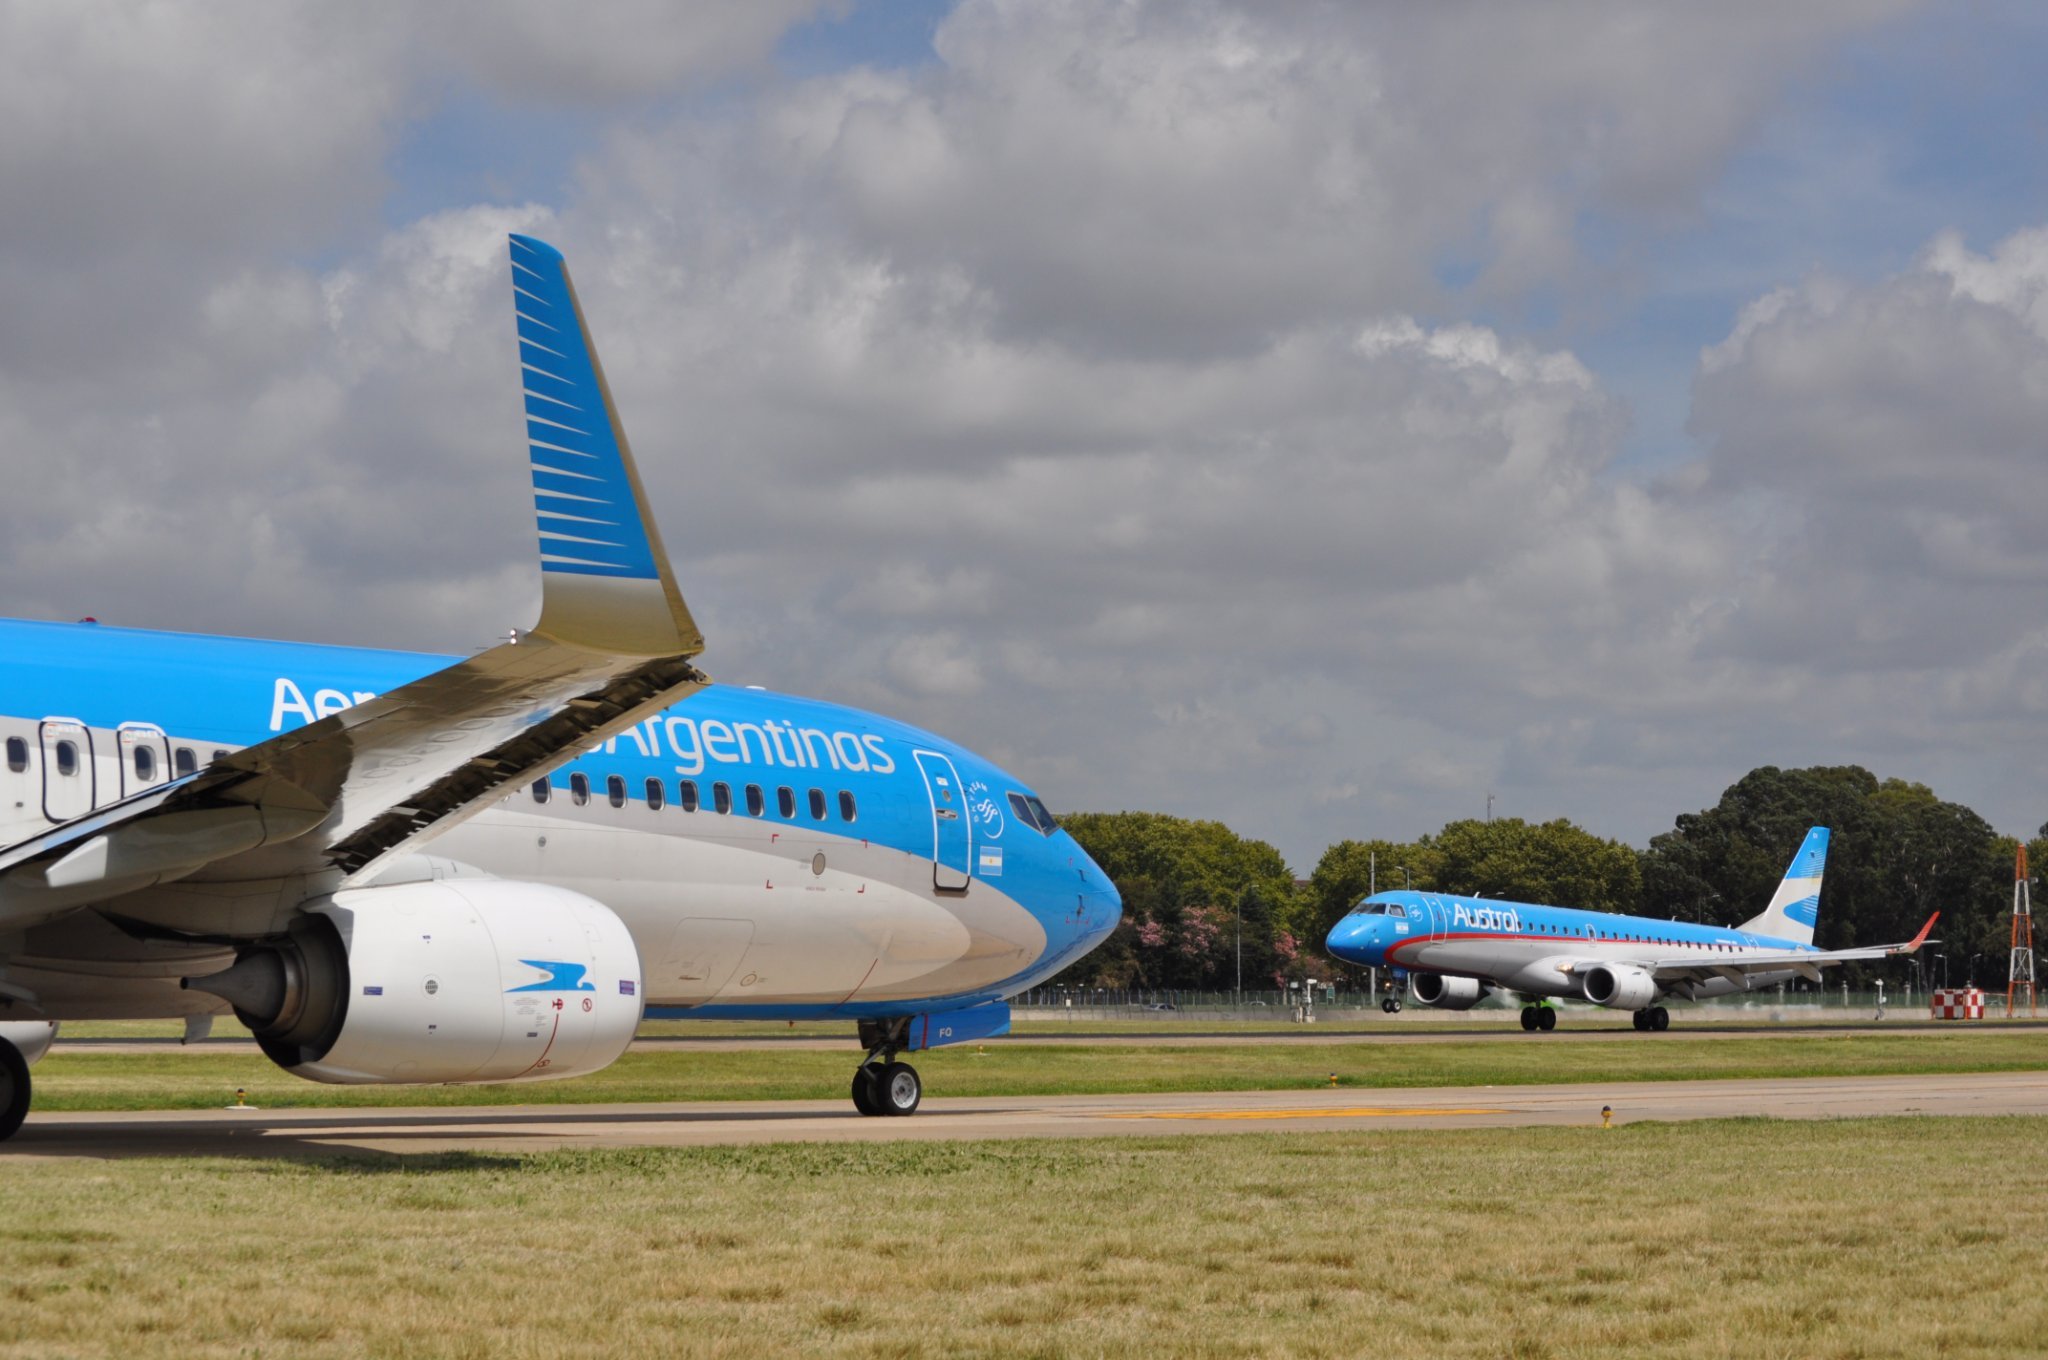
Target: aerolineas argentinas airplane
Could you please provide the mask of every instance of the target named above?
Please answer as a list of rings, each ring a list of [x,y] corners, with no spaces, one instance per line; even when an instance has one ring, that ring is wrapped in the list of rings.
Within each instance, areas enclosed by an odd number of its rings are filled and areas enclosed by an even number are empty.
[[[691,663],[703,642],[672,576],[560,254],[516,235],[510,248],[545,599],[533,631],[467,659],[25,622],[0,623],[0,1138],[16,1131],[30,1102],[28,1067],[61,1019],[186,1016],[192,1030],[231,1006],[275,1062],[302,1077],[342,1083],[500,1082],[591,1073],[621,1055],[643,1014],[726,1018],[846,1018],[866,1049],[852,1091],[863,1114],[910,1114],[920,1102],[920,1079],[898,1054],[1004,1032],[1010,997],[1084,954],[1117,924],[1119,895],[1027,786],[966,749],[873,714],[763,691],[714,686]]]
[[[1732,928],[1441,894],[1395,891],[1369,896],[1331,930],[1325,945],[1331,954],[1350,963],[1408,969],[1412,994],[1425,1005],[1467,1010],[1496,989],[1524,998],[1521,1020],[1524,1030],[1554,1029],[1556,1013],[1537,998],[1570,999],[1629,1012],[1638,1031],[1668,1028],[1667,997],[1697,1000],[1773,986],[1799,976],[1818,982],[1823,967],[1913,953],[1925,943],[1935,917],[1908,943],[1828,951],[1812,946],[1829,831],[1816,826],[1809,833],[1764,913]]]

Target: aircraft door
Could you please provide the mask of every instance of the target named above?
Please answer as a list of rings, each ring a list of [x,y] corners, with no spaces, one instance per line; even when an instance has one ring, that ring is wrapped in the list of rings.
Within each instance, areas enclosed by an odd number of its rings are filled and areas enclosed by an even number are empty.
[[[151,724],[122,724],[117,734],[118,786],[123,797],[164,782],[171,773],[169,741],[163,731]]]
[[[1416,932],[1423,937],[1433,941],[1443,939],[1447,925],[1447,913],[1441,904],[1432,899],[1422,904],[1419,909],[1422,919],[1417,923]]]
[[[943,754],[919,750],[914,757],[926,784],[934,820],[934,888],[942,892],[964,893],[969,886],[971,859],[971,830],[965,796],[953,763]]]
[[[44,816],[53,822],[64,822],[83,815],[94,808],[96,775],[91,734],[83,724],[67,718],[46,718],[39,726],[43,776],[43,796]]]

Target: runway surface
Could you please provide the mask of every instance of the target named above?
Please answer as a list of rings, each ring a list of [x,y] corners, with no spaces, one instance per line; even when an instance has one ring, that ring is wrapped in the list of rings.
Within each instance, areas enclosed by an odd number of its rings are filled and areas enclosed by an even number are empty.
[[[795,1142],[1185,1135],[1277,1130],[1436,1129],[1562,1125],[1599,1126],[1602,1106],[1612,1107],[1614,1124],[1746,1116],[1806,1119],[1874,1115],[2048,1114],[2048,1072],[1927,1076],[1678,1082],[1125,1096],[932,1098],[910,1118],[863,1118],[840,1102],[708,1102],[667,1104],[36,1114],[0,1151],[0,1165],[39,1158],[152,1156],[327,1157],[339,1154],[508,1153],[564,1149]]]

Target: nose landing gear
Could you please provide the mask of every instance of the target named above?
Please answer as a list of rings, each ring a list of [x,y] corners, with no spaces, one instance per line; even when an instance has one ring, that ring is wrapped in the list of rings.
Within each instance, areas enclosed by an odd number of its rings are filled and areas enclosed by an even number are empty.
[[[921,1079],[913,1066],[896,1060],[895,1056],[908,1043],[909,1019],[860,1022],[860,1038],[869,1053],[854,1074],[851,1089],[852,1100],[858,1112],[865,1116],[909,1116],[920,1106],[922,1092]]]
[[[852,1097],[857,1110],[866,1116],[906,1116],[915,1112],[921,1102],[921,1079],[913,1067],[898,1060],[882,1063],[865,1063],[857,1070],[852,1083]]]

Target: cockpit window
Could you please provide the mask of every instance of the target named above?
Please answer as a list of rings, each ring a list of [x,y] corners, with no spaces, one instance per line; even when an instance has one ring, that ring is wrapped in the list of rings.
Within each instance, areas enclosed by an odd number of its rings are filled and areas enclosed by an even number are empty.
[[[1046,835],[1050,835],[1057,827],[1057,822],[1036,796],[1012,791],[1007,794],[1007,799],[1013,812],[1021,821]]]
[[[1405,919],[1407,914],[1402,906],[1395,904],[1389,904],[1386,908],[1386,914],[1393,917],[1397,917]]]

